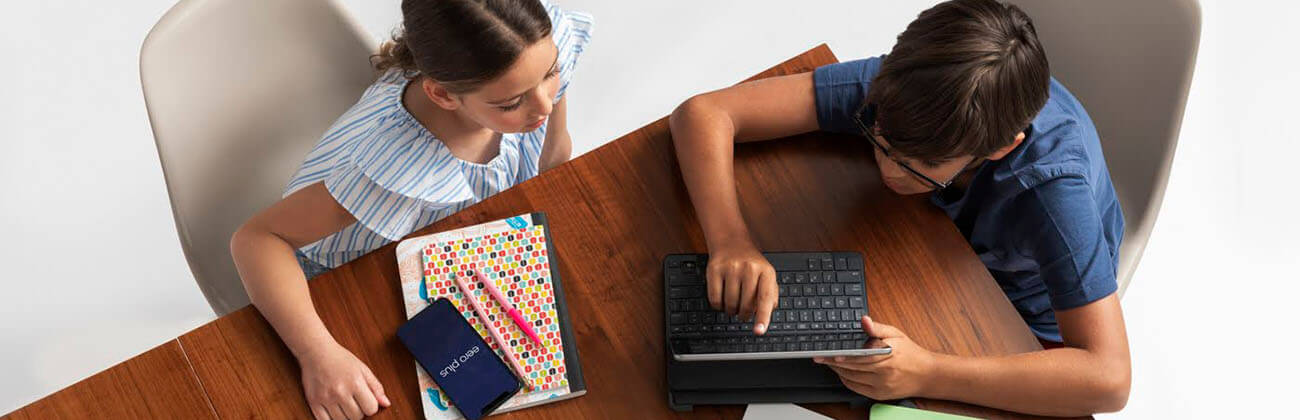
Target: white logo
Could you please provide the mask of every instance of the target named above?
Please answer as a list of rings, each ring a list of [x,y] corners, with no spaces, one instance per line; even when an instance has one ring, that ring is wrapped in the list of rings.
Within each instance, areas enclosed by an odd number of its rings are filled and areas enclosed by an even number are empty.
[[[461,364],[466,362],[480,351],[479,346],[475,345],[457,358],[453,358],[446,367],[440,371],[440,377],[446,378],[450,374],[454,374]]]

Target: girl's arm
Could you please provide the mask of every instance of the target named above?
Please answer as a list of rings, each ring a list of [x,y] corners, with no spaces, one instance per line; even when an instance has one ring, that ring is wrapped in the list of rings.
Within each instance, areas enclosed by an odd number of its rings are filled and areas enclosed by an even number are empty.
[[[334,340],[314,309],[305,276],[297,261],[295,250],[340,230],[356,222],[355,218],[334,200],[323,183],[316,183],[292,194],[250,218],[236,231],[231,240],[231,251],[240,276],[252,302],[273,327],[298,360],[302,368],[304,387],[309,404],[316,418],[356,418],[376,412],[379,405],[388,406],[388,401],[380,385],[368,368]]]
[[[567,127],[567,94],[555,105],[549,118],[546,136],[539,160],[540,173],[570,160],[572,151],[572,142]]]
[[[813,74],[809,72],[754,81],[692,97],[679,106],[670,117],[670,127],[684,181],[701,224],[711,256],[706,275],[709,301],[715,309],[746,318],[755,317],[755,333],[763,335],[778,297],[774,270],[753,243],[739,209],[733,170],[733,143],[773,139],[816,130],[818,126],[816,114]]]

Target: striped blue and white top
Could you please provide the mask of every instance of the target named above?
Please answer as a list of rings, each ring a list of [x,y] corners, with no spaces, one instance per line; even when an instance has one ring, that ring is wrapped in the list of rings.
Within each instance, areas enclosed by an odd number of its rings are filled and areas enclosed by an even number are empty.
[[[284,191],[285,197],[305,187],[322,181],[336,201],[357,219],[357,223],[298,250],[308,259],[329,268],[343,264],[538,174],[540,156],[547,129],[547,123],[532,132],[502,135],[498,155],[485,165],[461,160],[419,123],[402,105],[401,98],[408,81],[399,69],[391,69],[364,92],[359,101],[336,121],[308,154]],[[562,98],[572,78],[578,58],[589,41],[593,19],[588,13],[566,11],[543,0],[552,22],[552,39],[557,44],[560,85],[555,102]]]

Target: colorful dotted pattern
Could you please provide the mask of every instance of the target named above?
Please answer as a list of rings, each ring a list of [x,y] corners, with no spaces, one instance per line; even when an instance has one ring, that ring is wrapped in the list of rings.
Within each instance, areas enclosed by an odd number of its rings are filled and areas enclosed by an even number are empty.
[[[476,315],[464,292],[456,286],[453,275],[460,275],[467,281],[470,292],[485,309],[492,324],[511,347],[523,367],[528,380],[539,390],[567,386],[561,336],[550,277],[550,269],[543,226],[532,227],[429,245],[422,250],[423,272],[428,297],[445,297],[452,301],[493,350],[505,360],[504,355]],[[525,318],[533,323],[532,327],[544,344],[540,347],[515,325],[499,304],[491,296],[468,272],[479,268],[515,306]]]

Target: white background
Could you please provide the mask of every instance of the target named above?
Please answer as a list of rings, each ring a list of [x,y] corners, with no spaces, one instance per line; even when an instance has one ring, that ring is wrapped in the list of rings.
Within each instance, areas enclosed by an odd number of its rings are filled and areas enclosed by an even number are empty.
[[[172,3],[159,0],[119,2],[55,0],[0,3],[0,243],[0,413],[11,411],[213,319],[186,266],[177,238],[139,86],[137,52],[147,32]],[[1208,1],[1203,6],[1202,44],[1167,196],[1144,259],[1123,302],[1133,353],[1133,387],[1128,408],[1111,418],[1253,417],[1286,408],[1297,373],[1294,305],[1300,273],[1300,223],[1296,222],[1297,99],[1300,81],[1295,52],[1297,7],[1293,3]],[[570,91],[571,129],[577,155],[664,115],[692,93],[725,86],[825,41],[843,61],[886,52],[908,21],[934,1],[851,1],[816,3],[681,0],[653,2],[570,0],[561,5],[597,15],[596,34]],[[375,37],[386,36],[399,19],[398,0],[344,0],[344,4]]]

